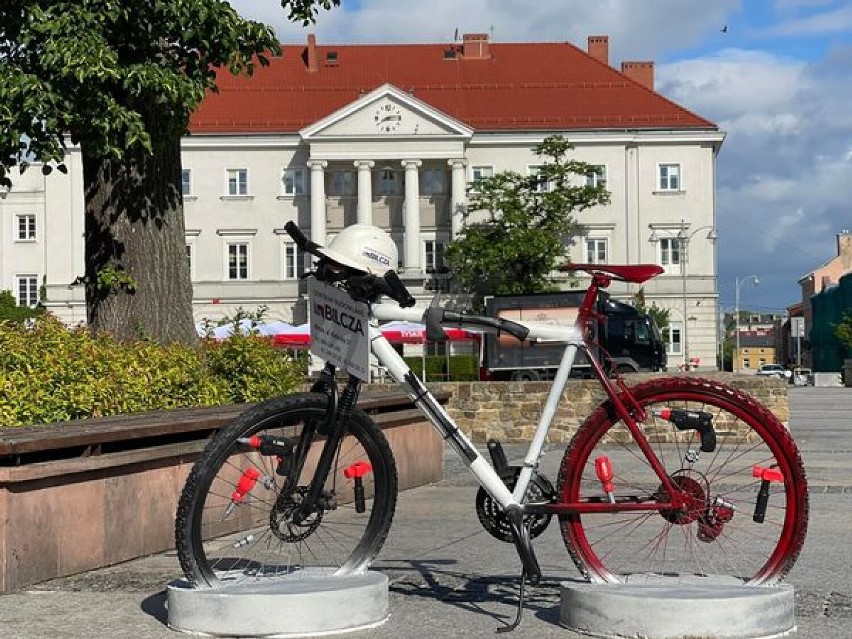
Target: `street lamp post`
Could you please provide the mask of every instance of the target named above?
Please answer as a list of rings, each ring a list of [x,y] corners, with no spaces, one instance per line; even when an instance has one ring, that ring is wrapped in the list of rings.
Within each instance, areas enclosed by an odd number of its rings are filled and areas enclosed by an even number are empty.
[[[735,294],[735,343],[736,345],[734,355],[732,359],[732,372],[739,371],[740,343],[740,333],[739,329],[740,323],[740,289],[743,284],[752,279],[755,285],[759,285],[760,281],[758,275],[750,275],[736,279]]]
[[[702,226],[688,233],[686,222],[682,219],[680,223],[680,229],[676,235],[678,241],[679,257],[681,275],[683,315],[683,326],[682,330],[683,344],[683,365],[685,370],[689,369],[690,362],[689,355],[687,278],[686,265],[688,261],[688,245],[693,237],[702,230],[709,229],[706,239],[712,243],[718,238],[715,229],[712,225]],[[654,244],[660,240],[655,229],[653,230],[649,240]]]

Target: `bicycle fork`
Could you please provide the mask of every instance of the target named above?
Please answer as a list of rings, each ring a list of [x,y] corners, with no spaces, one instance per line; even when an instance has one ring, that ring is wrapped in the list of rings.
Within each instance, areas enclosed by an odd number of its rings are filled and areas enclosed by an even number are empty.
[[[347,385],[337,401],[333,378],[334,368],[327,366],[322,377],[312,390],[326,392],[329,396],[328,414],[323,422],[306,423],[296,454],[294,474],[289,485],[295,487],[297,479],[305,462],[306,454],[315,435],[324,435],[326,439],[306,494],[300,506],[293,516],[294,523],[298,524],[312,515],[317,509],[322,499],[326,481],[342,441],[346,434],[346,425],[359,396],[361,383],[358,378],[350,375]]]

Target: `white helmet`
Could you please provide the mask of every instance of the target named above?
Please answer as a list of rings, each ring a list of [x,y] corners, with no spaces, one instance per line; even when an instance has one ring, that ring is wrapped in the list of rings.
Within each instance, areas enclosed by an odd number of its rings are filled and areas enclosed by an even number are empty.
[[[322,248],[320,252],[334,262],[371,274],[384,275],[387,271],[396,269],[398,262],[398,252],[396,244],[387,232],[375,226],[364,224],[354,224],[343,229],[331,242],[327,248]]]

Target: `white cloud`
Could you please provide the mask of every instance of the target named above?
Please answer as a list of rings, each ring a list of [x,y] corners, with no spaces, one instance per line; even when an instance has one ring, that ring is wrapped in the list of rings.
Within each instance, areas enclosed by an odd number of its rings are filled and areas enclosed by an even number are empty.
[[[619,62],[624,59],[656,59],[668,50],[692,46],[708,33],[717,33],[720,26],[726,23],[728,14],[740,7],[743,0],[717,0],[707,3],[684,2],[679,0],[551,0],[543,3],[524,0],[432,0],[420,2],[393,0],[361,0],[358,12],[348,9],[346,0],[341,7],[320,13],[316,24],[306,28],[288,23],[279,2],[267,0],[229,0],[244,15],[275,25],[282,42],[303,42],[307,32],[315,32],[319,42],[346,43],[442,42],[452,40],[454,32],[492,32],[495,41],[569,41],[583,48],[588,35],[610,35],[612,61]]]
[[[719,119],[727,119],[746,114],[776,112],[789,108],[796,97],[808,84],[807,65],[801,61],[777,56],[767,52],[737,49],[726,49],[707,56],[661,65],[657,70],[658,89],[675,100],[706,115],[710,114]]]
[[[763,35],[782,36],[820,35],[838,33],[848,33],[852,28],[852,6],[846,5],[830,10],[807,16],[800,15],[778,23],[765,31]]]
[[[849,106],[852,96],[852,75],[849,64],[852,48],[838,48],[816,64],[765,51],[728,50],[659,67],[660,91],[716,122],[728,134],[717,164],[718,174],[717,212],[720,230],[719,259],[722,281],[755,270],[766,276],[765,296],[775,286],[776,307],[796,300],[796,279],[834,256],[835,232],[848,225],[852,195],[852,117]]]

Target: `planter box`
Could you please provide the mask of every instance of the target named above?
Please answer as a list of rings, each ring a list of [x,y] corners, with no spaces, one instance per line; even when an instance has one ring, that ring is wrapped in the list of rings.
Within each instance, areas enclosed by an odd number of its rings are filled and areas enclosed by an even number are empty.
[[[229,423],[249,406],[240,405],[201,409],[186,409],[56,424],[43,427],[0,431],[0,591],[7,592],[41,581],[85,571],[174,548],[174,520],[177,502],[188,472],[210,435]],[[432,427],[404,394],[385,394],[363,397],[358,404],[380,424],[395,454],[400,490],[442,479],[442,444]]]

